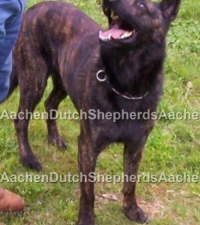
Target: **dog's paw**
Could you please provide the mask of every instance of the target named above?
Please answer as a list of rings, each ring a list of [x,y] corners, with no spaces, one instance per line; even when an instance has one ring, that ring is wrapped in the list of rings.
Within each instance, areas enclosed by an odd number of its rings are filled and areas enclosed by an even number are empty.
[[[90,221],[85,220],[83,221],[78,221],[76,225],[95,225],[95,223]]]
[[[53,145],[57,146],[59,149],[63,150],[63,151],[67,149],[67,145],[65,141],[59,136],[59,137],[54,138],[56,137],[48,137],[48,142]]]
[[[149,219],[145,214],[143,210],[137,206],[137,207],[134,206],[130,208],[124,208],[125,215],[128,216],[126,217],[132,221],[134,221],[141,224],[148,224],[149,220]]]
[[[77,224],[75,225],[95,225],[94,220],[95,215],[93,215],[93,214],[90,210],[86,211],[85,209],[83,210],[82,211],[80,207],[80,212]]]
[[[41,171],[42,169],[42,167],[38,160],[32,155],[28,155],[30,156],[22,157],[20,158],[22,159],[20,159],[23,165],[28,168],[31,169],[38,171]]]

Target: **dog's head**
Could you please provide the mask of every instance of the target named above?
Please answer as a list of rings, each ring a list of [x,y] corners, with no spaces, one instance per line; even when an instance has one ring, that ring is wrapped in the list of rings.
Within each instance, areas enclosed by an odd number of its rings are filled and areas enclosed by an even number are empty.
[[[152,41],[154,42],[163,42],[170,25],[171,21],[175,19],[178,12],[181,0],[164,0],[160,3],[156,2],[152,2],[148,0],[103,0],[103,10],[108,19],[109,26],[109,30],[104,32],[100,31],[99,38],[102,43],[107,44],[118,47],[127,45],[129,47],[136,45],[141,42],[148,43]]]

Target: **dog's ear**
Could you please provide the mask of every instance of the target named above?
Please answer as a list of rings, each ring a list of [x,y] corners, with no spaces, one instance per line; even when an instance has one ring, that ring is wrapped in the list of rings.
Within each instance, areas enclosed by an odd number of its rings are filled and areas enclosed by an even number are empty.
[[[159,3],[159,6],[163,13],[164,17],[165,17],[171,21],[173,21],[176,17],[178,13],[181,1],[182,0],[163,0],[163,1]]]

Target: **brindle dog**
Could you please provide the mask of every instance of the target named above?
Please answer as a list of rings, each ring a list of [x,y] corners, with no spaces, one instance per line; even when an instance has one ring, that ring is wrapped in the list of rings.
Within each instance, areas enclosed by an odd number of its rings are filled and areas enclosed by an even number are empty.
[[[151,117],[147,119],[136,117],[146,112],[155,113],[162,92],[163,80],[163,64],[165,56],[165,38],[171,22],[177,15],[181,0],[164,0],[159,3],[151,2],[147,0],[103,0],[103,10],[108,19],[109,29],[104,31],[90,18],[72,5],[60,2],[46,2],[38,4],[26,11],[23,21],[19,38],[14,51],[14,68],[12,73],[10,94],[19,83],[20,95],[19,115],[15,122],[21,160],[24,165],[35,170],[42,170],[41,166],[32,152],[28,139],[28,130],[29,118],[20,119],[27,112],[33,112],[43,95],[47,82],[48,77],[51,76],[53,81],[53,89],[45,103],[47,113],[57,109],[61,102],[68,94],[79,113],[84,112],[90,114],[90,110],[99,110],[104,113],[111,112],[110,118],[101,119],[88,116],[81,119],[81,131],[78,140],[79,155],[78,159],[80,173],[90,178],[90,172],[94,172],[97,158],[104,148],[114,142],[124,143],[124,174],[129,177],[136,175],[146,140],[153,127],[154,121]],[[84,180],[80,185],[81,189],[80,206],[78,225],[94,225],[94,183]],[[149,220],[137,203],[135,194],[136,183],[126,179],[123,188],[124,200],[124,212],[129,219],[140,223],[145,223]],[[59,134],[55,119],[47,118],[48,142],[56,144],[63,149],[67,147]],[[128,114],[135,113],[136,118],[123,118],[123,112]],[[116,111],[121,115],[114,123]]]

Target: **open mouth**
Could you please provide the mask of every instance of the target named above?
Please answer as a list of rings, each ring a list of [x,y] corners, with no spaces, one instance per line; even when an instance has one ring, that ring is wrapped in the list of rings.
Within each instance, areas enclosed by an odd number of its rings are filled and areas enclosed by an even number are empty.
[[[137,32],[131,25],[126,22],[123,21],[114,11],[110,10],[108,11],[107,9],[107,13],[106,13],[108,17],[110,25],[110,29],[106,31],[100,31],[99,36],[100,40],[104,42],[111,41],[126,42],[130,42],[134,40],[137,36],[138,33]]]

